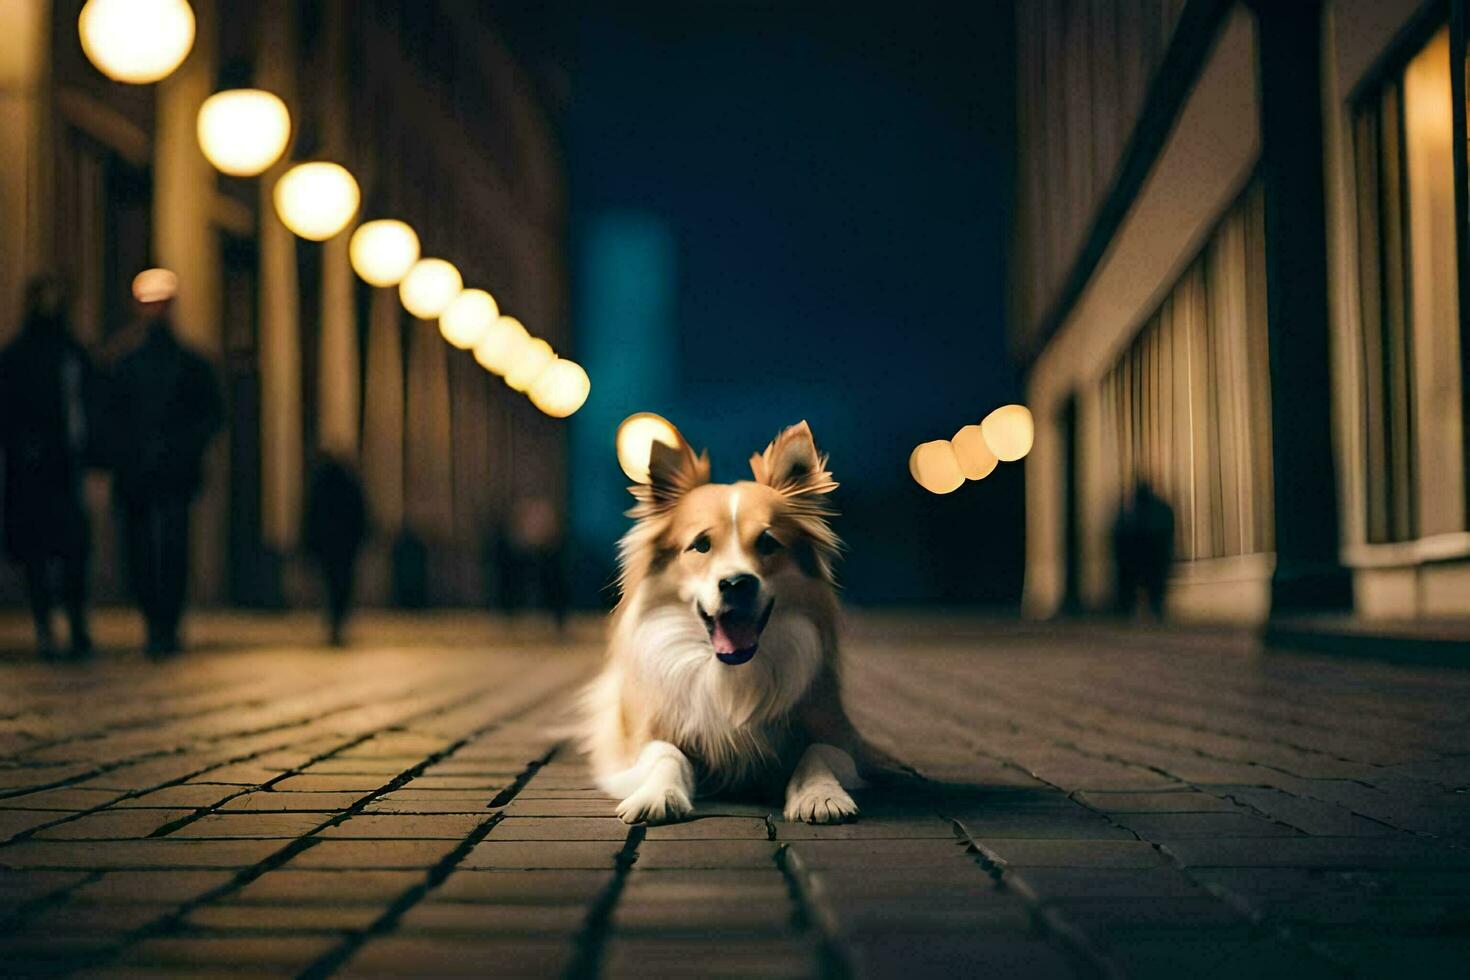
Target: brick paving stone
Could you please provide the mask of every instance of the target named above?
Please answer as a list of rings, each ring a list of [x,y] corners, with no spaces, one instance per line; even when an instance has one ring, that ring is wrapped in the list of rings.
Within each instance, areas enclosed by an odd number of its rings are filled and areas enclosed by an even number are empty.
[[[363,807],[361,812],[367,814],[450,814],[487,816],[491,811],[487,805],[491,797],[459,798],[447,793],[424,793],[420,794],[386,794]]]
[[[1203,889],[1184,874],[1171,868],[1123,869],[1030,867],[1008,871],[1004,878],[1008,885],[1038,900],[1097,898],[1156,898],[1197,897],[1203,894]]]
[[[72,903],[110,905],[143,902],[166,902],[181,905],[225,884],[233,878],[233,873],[228,871],[110,871],[70,893],[68,901]]]
[[[1166,861],[1152,844],[1136,841],[977,839],[975,844],[985,856],[999,865],[1021,867],[1149,868],[1163,865]]]
[[[151,869],[242,868],[255,865],[282,847],[280,841],[235,841],[174,840],[163,838],[159,839],[113,841],[103,847],[85,842],[57,841],[28,841],[0,849],[0,865],[14,868]]]
[[[457,840],[416,840],[378,841],[337,839],[321,841],[291,860],[288,866],[294,870],[322,868],[371,870],[375,869],[430,868],[457,846]]]
[[[56,820],[60,814],[55,812],[19,810],[0,810],[0,840],[4,840],[39,828]]]
[[[615,817],[618,801],[603,797],[584,799],[546,799],[524,798],[518,796],[502,809],[506,816],[527,817]]]
[[[921,869],[937,865],[945,866],[962,862],[973,864],[966,841],[935,839],[898,839],[822,840],[815,839],[793,842],[788,846],[808,867],[814,869],[893,867]]]
[[[335,933],[368,929],[385,909],[372,904],[315,906],[294,903],[286,905],[223,904],[218,903],[194,909],[186,917],[187,926],[196,931],[258,932],[279,933],[306,932],[330,932]]]
[[[349,978],[398,976],[414,978],[428,977],[471,977],[504,976],[522,978],[561,978],[574,955],[571,945],[560,938],[536,939],[513,937],[466,940],[434,936],[390,936],[367,943],[337,974]]]
[[[1168,792],[1113,793],[1088,791],[1077,794],[1077,799],[1086,805],[1108,813],[1188,813],[1233,812],[1240,810],[1238,805],[1204,792],[1192,790],[1180,790]]]
[[[762,904],[780,904],[789,898],[790,886],[774,867],[755,870],[704,869],[668,870],[634,866],[623,886],[620,902],[690,903],[731,899]]]
[[[320,836],[325,839],[340,838],[368,838],[390,840],[434,839],[460,841],[491,818],[489,810],[477,814],[459,815],[356,815],[321,832]]]
[[[272,788],[277,791],[294,793],[315,792],[336,793],[353,792],[359,795],[381,788],[392,778],[392,774],[340,775],[315,775],[304,774],[288,776],[273,784]]]
[[[363,904],[385,906],[398,895],[424,881],[424,872],[403,870],[382,871],[290,870],[269,870],[230,895],[229,902],[240,904]]]
[[[1168,813],[1151,815],[1121,814],[1117,817],[1118,823],[1147,840],[1179,840],[1191,838],[1250,837],[1286,837],[1301,836],[1301,830],[1265,818],[1246,813]]]
[[[112,804],[112,808],[154,808],[165,809],[190,808],[194,809],[212,807],[221,803],[239,791],[235,788],[206,784],[184,783],[151,791],[139,796],[120,799]]]
[[[741,978],[758,977],[782,978],[815,976],[819,973],[816,945],[810,939],[765,937],[754,939],[745,938],[724,942],[708,937],[650,937],[640,935],[632,938],[616,937],[609,943],[603,965],[603,975],[610,978],[687,977]]]
[[[505,817],[493,830],[492,839],[498,841],[529,840],[594,840],[623,841],[628,835],[628,825],[616,817]],[[661,828],[649,828],[650,834]]]
[[[646,841],[679,840],[769,840],[772,826],[764,819],[753,817],[738,817],[708,816],[677,823],[649,827],[646,832]]]
[[[364,797],[362,792],[299,792],[260,791],[239,795],[217,807],[220,813],[291,811],[296,812],[329,813],[345,810]]]
[[[562,869],[585,869],[594,870],[612,867],[616,856],[623,846],[622,841],[496,841],[492,834],[491,839],[476,845],[459,865],[465,869],[507,870]]]
[[[0,809],[26,809],[74,812],[108,805],[119,798],[119,791],[71,787],[63,787],[30,793],[24,795],[0,799]]]
[[[753,840],[648,840],[638,850],[637,865],[645,869],[675,869],[766,868],[773,867],[778,844],[764,839]]]
[[[123,966],[196,968],[203,967],[237,968],[242,963],[256,968],[281,968],[295,971],[304,968],[333,948],[334,940],[328,937],[278,936],[263,937],[247,936],[218,937],[188,936],[188,937],[148,939],[129,948],[117,961]]]
[[[288,840],[303,836],[330,818],[330,813],[290,812],[286,813],[268,812],[226,812],[208,815],[192,821],[167,834],[168,839],[269,839]]]
[[[584,907],[606,888],[613,878],[613,871],[609,870],[549,870],[527,871],[457,870],[437,888],[428,894],[426,901],[445,902],[529,904],[568,904]]]
[[[1184,867],[1288,867],[1311,868],[1412,868],[1431,869],[1448,867],[1470,869],[1470,852],[1418,840],[1389,838],[1330,838],[1302,837],[1238,838],[1162,841],[1161,846]]]
[[[419,904],[409,911],[398,924],[396,932],[406,935],[458,936],[468,938],[498,935],[521,937],[550,935],[571,938],[585,925],[587,909],[580,904],[549,905],[545,903],[514,904],[505,902],[489,904],[439,902]]]
[[[177,906],[166,904],[133,903],[99,905],[66,903],[39,911],[24,921],[24,928],[39,935],[72,933],[101,934],[120,934],[134,931],[171,913]]]
[[[855,939],[856,977],[873,978],[939,976],[977,976],[1022,977],[1044,980],[1082,976],[1076,965],[1053,946],[1039,939],[1009,939],[959,934],[947,936],[926,936],[919,942],[903,931]]]

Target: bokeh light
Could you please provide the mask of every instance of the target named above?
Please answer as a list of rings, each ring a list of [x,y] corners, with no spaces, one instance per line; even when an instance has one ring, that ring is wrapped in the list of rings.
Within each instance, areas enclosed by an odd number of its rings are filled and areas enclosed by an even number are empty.
[[[472,288],[459,293],[440,316],[439,327],[442,337],[453,346],[462,350],[473,348],[482,340],[499,316],[498,306],[492,296],[484,290]]]
[[[134,299],[140,303],[149,304],[169,301],[177,295],[179,282],[178,277],[173,271],[165,268],[150,268],[138,273],[132,281],[131,290]]]
[[[1020,460],[1030,452],[1034,438],[1034,423],[1029,409],[1019,404],[1009,404],[996,409],[986,416],[981,425],[984,439],[990,449],[999,460],[1008,462]]]
[[[193,46],[196,28],[194,12],[186,0],[87,0],[78,17],[78,29],[82,49],[93,65],[106,76],[116,81],[134,84],[152,83],[167,77],[184,61]]]
[[[616,436],[616,453],[620,467],[631,481],[641,484],[649,483],[649,463],[652,444],[657,441],[672,448],[677,448],[684,442],[678,431],[667,419],[654,413],[642,412],[628,417],[619,426]]]
[[[555,358],[554,350],[545,340],[533,337],[519,346],[514,355],[514,359],[504,376],[505,383],[518,392],[526,392],[540,375],[551,363]]]
[[[420,258],[420,244],[418,236],[408,224],[394,219],[379,219],[364,223],[355,230],[349,244],[350,260],[357,275],[372,286],[385,287],[397,285]]]
[[[343,166],[331,162],[318,161],[298,164],[281,176],[274,187],[274,200],[277,213],[287,228],[300,237],[312,241],[325,241],[342,231],[356,213],[360,200],[360,190],[356,180]]]
[[[437,318],[445,311],[462,290],[463,284],[461,275],[456,267],[448,261],[437,258],[422,258],[414,264],[399,284],[399,293],[402,304],[408,312],[419,319],[430,320]]]
[[[935,440],[924,443],[917,447],[911,457],[911,470],[917,482],[925,489],[936,494],[949,494],[965,482],[965,476],[961,468],[953,446],[948,440]]]
[[[960,467],[966,479],[978,481],[984,479],[996,468],[998,460],[986,442],[980,425],[973,424],[962,427],[951,440]]]
[[[551,417],[564,418],[573,414],[583,406],[590,392],[590,380],[585,370],[578,364],[567,359],[557,358],[543,370],[528,392],[531,401],[539,410]]]
[[[501,316],[491,326],[474,350],[475,359],[481,366],[495,374],[504,376],[514,363],[520,346],[530,340],[529,333],[517,318],[510,316]]]
[[[216,168],[225,174],[242,177],[256,176],[271,167],[285,152],[291,132],[290,114],[284,102],[275,94],[257,89],[235,89],[216,93],[204,101],[197,116],[197,136],[203,153]]]

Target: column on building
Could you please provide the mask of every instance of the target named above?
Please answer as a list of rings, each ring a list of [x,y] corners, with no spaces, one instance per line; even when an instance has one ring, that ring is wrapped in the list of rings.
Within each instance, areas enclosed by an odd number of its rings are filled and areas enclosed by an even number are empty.
[[[358,450],[360,395],[359,390],[359,362],[354,283],[349,256],[350,229],[323,243],[321,304],[317,388],[317,446],[321,450],[347,462],[356,462]],[[323,156],[357,170],[348,159],[348,109],[346,43],[348,24],[345,0],[331,0],[326,6],[322,59],[325,66],[318,110]]]
[[[0,158],[6,162],[0,169],[0,269],[0,343],[8,340],[18,324],[26,280],[46,265],[49,249],[50,190],[46,151],[52,114],[49,95],[51,3],[46,0],[6,0],[0,7],[0,117]]]

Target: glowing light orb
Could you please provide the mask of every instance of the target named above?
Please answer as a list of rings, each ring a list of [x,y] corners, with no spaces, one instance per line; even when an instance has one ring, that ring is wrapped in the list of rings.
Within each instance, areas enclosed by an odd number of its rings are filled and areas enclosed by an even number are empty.
[[[179,280],[175,273],[165,268],[149,268],[135,275],[131,285],[131,291],[134,298],[139,303],[148,304],[166,302],[177,296]]]
[[[1008,462],[1022,459],[1030,452],[1034,439],[1034,423],[1030,411],[1022,404],[1011,404],[996,409],[986,416],[981,425],[984,441],[999,460]]]
[[[947,440],[936,440],[921,444],[912,453],[910,463],[911,472],[920,486],[933,493],[942,495],[952,492],[965,482],[965,477],[952,444]]]
[[[372,286],[387,287],[399,284],[420,257],[420,244],[418,236],[408,224],[395,219],[380,219],[364,223],[355,230],[349,244],[350,260],[357,275]]]
[[[500,316],[490,327],[485,335],[476,346],[474,352],[475,359],[481,366],[495,374],[503,376],[512,368],[521,345],[530,341],[529,333],[517,318],[509,316]]]
[[[439,317],[460,293],[463,287],[462,277],[457,268],[446,260],[435,258],[424,258],[417,261],[399,283],[399,293],[402,304],[409,313],[420,319],[429,320]]]
[[[439,327],[441,334],[447,342],[459,349],[469,349],[475,347],[484,337],[499,316],[498,305],[488,292],[478,289],[465,289],[457,295],[440,316]]]
[[[573,414],[583,406],[590,392],[590,380],[585,370],[578,363],[558,357],[543,370],[528,392],[531,402],[546,415],[556,418],[564,418]]]
[[[276,211],[284,225],[299,237],[313,241],[325,241],[342,231],[356,214],[360,201],[360,190],[356,180],[345,168],[335,163],[319,161],[298,164],[286,172],[276,183],[273,194]]]
[[[291,128],[290,114],[284,102],[273,93],[256,89],[236,89],[219,92],[207,98],[198,111],[196,128],[198,140],[205,156],[219,171],[233,176],[248,177],[262,173],[280,159],[288,144]]]
[[[157,82],[172,73],[186,58],[194,44],[196,25],[193,10],[185,0],[87,0],[78,17],[78,30],[83,51],[92,64],[106,76],[116,81],[134,84]]]
[[[504,376],[505,383],[518,392],[526,392],[540,375],[552,362],[556,356],[551,346],[545,341],[539,338],[532,338],[520,345],[515,353],[513,362]]]
[[[646,484],[650,482],[649,467],[651,448],[655,441],[672,448],[678,448],[684,443],[680,433],[668,420],[654,413],[642,412],[628,417],[618,427],[615,443],[618,462],[625,475],[635,483]]]
[[[981,426],[972,424],[961,428],[951,440],[960,467],[966,479],[978,481],[984,479],[996,468],[998,461],[985,440]]]

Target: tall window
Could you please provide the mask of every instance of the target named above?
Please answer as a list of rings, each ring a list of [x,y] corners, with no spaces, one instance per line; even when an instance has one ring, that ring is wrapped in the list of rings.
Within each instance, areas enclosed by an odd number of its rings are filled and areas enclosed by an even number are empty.
[[[1361,328],[1360,365],[1367,537],[1370,542],[1402,541],[1465,529],[1461,388],[1459,285],[1456,221],[1454,121],[1449,28],[1443,27],[1354,101],[1354,128]]]
[[[1103,430],[1110,438],[1120,500],[1140,481],[1148,482],[1175,510],[1176,557],[1186,560],[1266,552],[1273,548],[1263,198],[1255,184],[1237,202],[1104,380],[1102,390]]]

